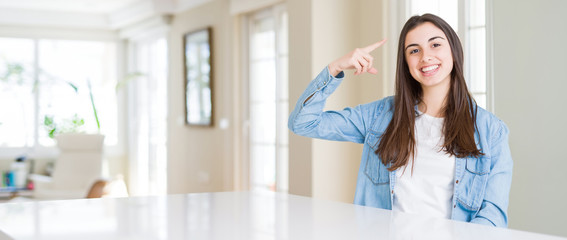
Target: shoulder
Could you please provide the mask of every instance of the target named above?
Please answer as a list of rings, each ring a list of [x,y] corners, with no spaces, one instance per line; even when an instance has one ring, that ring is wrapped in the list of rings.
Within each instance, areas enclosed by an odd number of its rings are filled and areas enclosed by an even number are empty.
[[[479,132],[486,134],[488,138],[494,140],[503,138],[508,136],[509,130],[507,126],[504,121],[503,121],[494,114],[479,106],[477,109],[476,121],[477,127]]]
[[[395,100],[394,96],[389,96],[384,98],[380,101],[383,101],[383,104],[390,109],[393,109],[394,107]]]
[[[391,120],[393,115],[394,109],[394,97],[390,96],[365,104],[358,106],[363,114],[365,122],[367,123],[366,128],[367,130],[371,129],[376,132],[380,132],[384,131]]]
[[[373,115],[377,115],[386,112],[392,112],[394,108],[394,98],[393,96],[389,96],[366,104],[364,104],[359,106],[363,108],[374,113]]]
[[[493,125],[495,124],[500,125],[505,125],[504,122],[491,112],[479,106],[477,109],[477,111],[476,120],[477,124],[482,124]]]

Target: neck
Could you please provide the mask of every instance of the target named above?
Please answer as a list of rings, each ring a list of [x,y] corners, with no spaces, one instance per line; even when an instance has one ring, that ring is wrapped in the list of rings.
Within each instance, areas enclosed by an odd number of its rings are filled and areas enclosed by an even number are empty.
[[[434,117],[444,117],[443,109],[445,105],[445,101],[449,91],[449,86],[443,86],[423,87],[422,85],[423,93],[423,98],[421,102],[418,107],[420,111]]]

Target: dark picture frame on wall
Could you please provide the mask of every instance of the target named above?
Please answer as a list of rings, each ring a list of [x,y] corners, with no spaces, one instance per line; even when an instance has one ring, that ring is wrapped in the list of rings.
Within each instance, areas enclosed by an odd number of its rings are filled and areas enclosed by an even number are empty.
[[[185,34],[183,38],[184,52],[184,67],[185,89],[185,123],[190,126],[198,126],[209,127],[213,126],[214,117],[213,90],[213,63],[212,58],[213,54],[212,39],[212,27],[207,27],[202,29],[196,30]]]

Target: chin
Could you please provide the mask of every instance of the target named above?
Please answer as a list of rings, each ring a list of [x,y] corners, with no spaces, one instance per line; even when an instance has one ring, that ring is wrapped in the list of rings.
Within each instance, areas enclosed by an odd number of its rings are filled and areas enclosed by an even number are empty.
[[[436,80],[431,80],[419,81],[421,86],[424,87],[432,87],[441,85],[443,82],[444,81],[440,80],[434,79]]]

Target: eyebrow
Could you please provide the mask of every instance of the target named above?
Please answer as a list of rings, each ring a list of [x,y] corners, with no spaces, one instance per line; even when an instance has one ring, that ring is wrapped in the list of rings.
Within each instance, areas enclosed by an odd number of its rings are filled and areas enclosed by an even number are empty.
[[[439,36],[436,36],[431,38],[427,41],[430,42],[438,38],[445,40],[443,37]],[[414,46],[418,46],[418,44],[414,43],[412,44],[408,44],[410,45],[406,46],[405,50],[406,50],[410,47]]]

